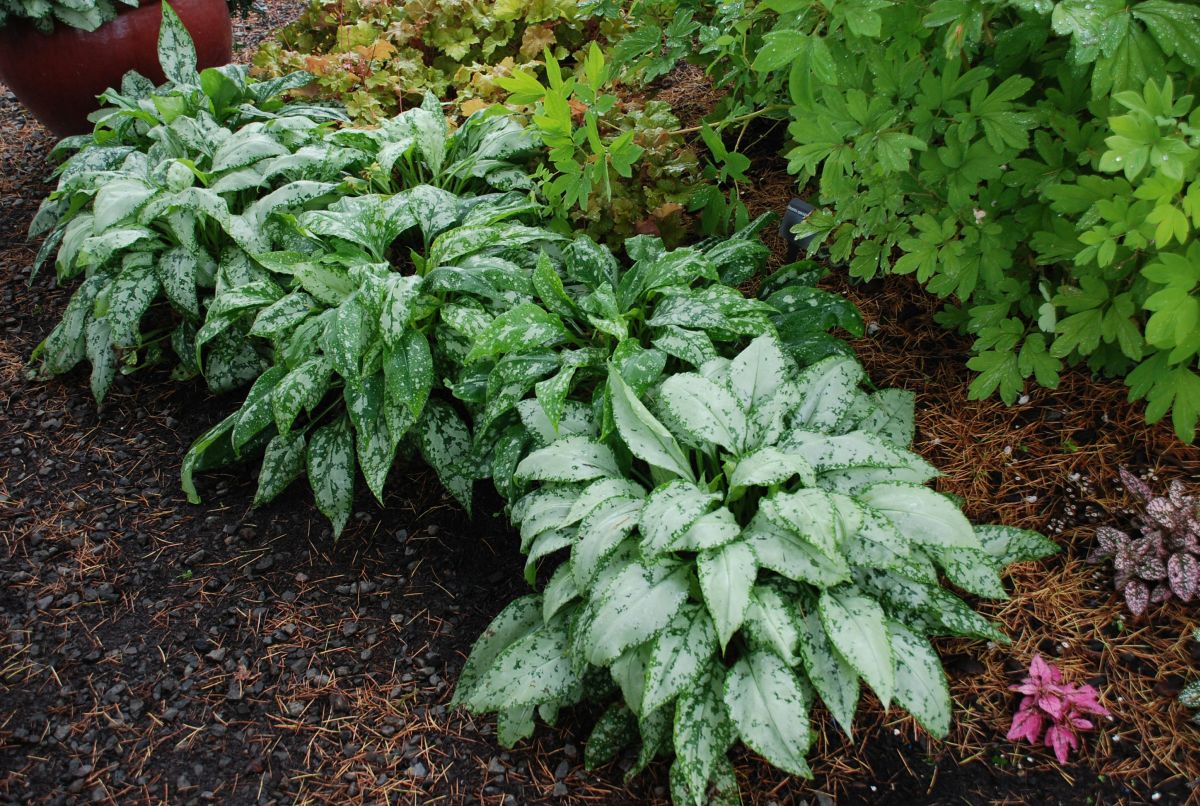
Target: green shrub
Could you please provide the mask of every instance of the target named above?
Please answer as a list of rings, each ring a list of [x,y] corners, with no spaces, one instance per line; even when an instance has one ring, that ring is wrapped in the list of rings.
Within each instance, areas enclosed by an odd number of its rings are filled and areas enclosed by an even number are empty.
[[[823,208],[797,229],[862,280],[889,273],[914,274],[925,287],[949,301],[939,320],[974,337],[972,396],[1016,400],[1028,378],[1054,388],[1064,365],[1086,364],[1095,373],[1126,379],[1132,400],[1145,399],[1152,423],[1170,411],[1179,437],[1193,440],[1200,398],[1195,329],[1200,303],[1195,295],[1191,230],[1200,222],[1195,183],[1197,126],[1192,101],[1200,59],[1200,7],[1167,0],[965,0],[875,0],[832,4],[799,0],[756,4],[743,11],[696,2],[675,3],[673,21],[692,18],[696,55],[727,93],[710,120],[720,130],[761,117],[790,119],[789,169],[804,183],[813,182]],[[619,50],[637,51],[639,30],[663,31],[642,44],[653,54],[671,39],[666,28],[645,11]]]

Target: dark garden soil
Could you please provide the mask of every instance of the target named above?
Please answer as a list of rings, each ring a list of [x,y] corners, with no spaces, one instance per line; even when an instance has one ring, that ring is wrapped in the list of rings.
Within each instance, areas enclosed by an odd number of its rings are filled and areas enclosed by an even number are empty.
[[[246,469],[202,478],[203,505],[189,506],[178,486],[179,462],[191,441],[236,405],[160,376],[123,378],[98,412],[81,371],[52,381],[29,377],[27,357],[56,321],[69,294],[48,273],[28,282],[35,247],[23,235],[47,185],[49,136],[0,88],[0,803],[223,804],[280,803],[664,803],[667,765],[660,763],[626,789],[621,762],[592,773],[583,770],[581,752],[591,714],[571,713],[512,752],[497,746],[492,723],[447,708],[469,644],[504,605],[523,592],[516,541],[482,486],[474,518],[457,508],[421,469],[396,469],[384,509],[362,494],[353,522],[337,544],[300,484],[269,507],[251,511],[254,482]],[[1087,524],[1120,515],[1128,502],[1112,480],[1120,463],[1166,478],[1197,479],[1200,451],[1176,443],[1167,426],[1146,427],[1116,387],[1075,375],[1014,408],[966,401],[963,344],[931,324],[932,303],[905,281],[847,288],[873,326],[856,344],[875,381],[919,393],[919,450],[947,473],[941,488],[965,496],[970,516],[1050,530],[1066,547],[1058,558],[1014,572],[1012,600],[989,609],[1015,638],[1012,649],[962,642],[943,643],[956,703],[956,728],[947,742],[931,742],[907,717],[867,704],[849,741],[821,722],[812,783],[787,778],[745,755],[738,757],[744,791],[752,803],[1182,803],[1200,774],[1195,731],[1172,696],[1199,667],[1183,608],[1166,608],[1147,625],[1121,624],[1105,573],[1082,563],[1092,538]],[[1097,683],[1115,719],[1087,738],[1078,763],[1060,768],[1042,748],[1016,747],[1002,739],[1015,701],[1008,691],[1035,650],[1054,655],[1070,677]],[[295,13],[294,3],[238,25],[241,41],[251,43]],[[783,207],[793,185],[781,173],[756,190],[757,206]]]

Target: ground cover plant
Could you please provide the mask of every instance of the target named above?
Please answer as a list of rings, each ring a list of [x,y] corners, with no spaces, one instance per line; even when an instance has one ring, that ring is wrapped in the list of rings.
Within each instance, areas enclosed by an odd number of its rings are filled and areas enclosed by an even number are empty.
[[[1003,634],[938,584],[938,568],[957,586],[981,596],[1005,597],[999,573],[1008,563],[1052,554],[1054,545],[1034,533],[996,527],[972,527],[952,502],[921,485],[937,472],[906,449],[912,437],[912,399],[892,389],[870,395],[858,390],[862,371],[850,357],[831,356],[800,370],[769,331],[730,358],[694,354],[695,370],[665,376],[612,364],[592,399],[592,413],[534,398],[519,405],[534,448],[510,471],[517,484],[511,511],[528,557],[527,573],[552,557],[559,560],[543,591],[515,602],[499,615],[473,649],[455,696],[471,710],[499,713],[501,739],[507,743],[531,734],[535,712],[552,721],[559,709],[586,700],[608,705],[585,750],[589,765],[606,764],[628,744],[641,748],[631,777],[661,754],[675,756],[671,777],[675,803],[707,803],[711,785],[726,799],[738,797],[726,751],[739,740],[791,775],[807,776],[814,690],[845,732],[851,732],[861,679],[886,707],[895,699],[936,736],[949,729],[950,701],[940,663],[925,635],[954,634],[1004,641]]]
[[[129,263],[161,269],[189,251],[168,220],[131,218],[85,183],[60,187],[43,216],[64,218],[43,258],[71,247],[70,226],[97,250],[95,219],[117,214],[116,228],[149,228],[166,246],[135,238],[108,257],[68,250],[69,272],[117,277],[74,308],[90,331],[121,323],[132,334],[91,359],[117,417],[133,398],[118,372],[151,366],[177,331],[192,338],[173,360],[220,391],[240,382],[249,389],[236,412],[204,402],[199,417],[219,424],[196,439],[184,459],[184,488],[197,500],[199,472],[250,463],[203,479],[212,506],[166,516],[195,519],[210,557],[170,535],[143,552],[191,601],[176,609],[147,590],[132,604],[188,645],[186,658],[159,644],[174,676],[128,702],[108,675],[158,659],[129,645],[96,665],[82,650],[50,671],[80,685],[75,702],[102,691],[110,725],[76,740],[158,747],[134,769],[67,771],[75,789],[111,775],[118,801],[160,784],[140,774],[151,757],[226,740],[274,749],[249,760],[247,780],[299,747],[309,774],[293,785],[256,781],[280,800],[417,797],[499,796],[732,802],[748,778],[753,801],[808,789],[780,774],[832,779],[856,769],[862,794],[904,774],[860,764],[886,755],[938,777],[938,758],[967,760],[1009,783],[1048,766],[1049,753],[1004,744],[1022,659],[1038,657],[1011,734],[1068,755],[1093,714],[1116,720],[1065,770],[1091,792],[1117,791],[1089,774],[1161,762],[1161,735],[1143,729],[1161,700],[1175,710],[1175,667],[1131,698],[1130,671],[1159,650],[1159,625],[1103,624],[1109,605],[1078,572],[1078,539],[1048,565],[1008,562],[1048,556],[1057,545],[1027,530],[973,524],[999,518],[1058,530],[1076,515],[1043,480],[1074,478],[1109,447],[1175,458],[1159,437],[1115,443],[1045,416],[1036,429],[938,392],[956,345],[911,323],[916,308],[859,314],[814,261],[766,271],[773,220],[711,196],[693,203],[733,235],[682,245],[640,200],[617,193],[638,143],[605,122],[622,101],[613,70],[640,81],[660,78],[692,40],[751,64],[737,10],[634,6],[653,34],[610,55],[591,47],[574,74],[543,52],[544,72],[513,71],[510,98],[526,91],[523,121],[486,110],[448,121],[436,96],[364,127],[295,86],[285,102],[231,68],[144,92],[125,87],[114,112],[62,172],[105,144],[129,149],[116,182],[164,174],[175,187],[150,188],[169,208],[217,210],[194,229],[213,274],[178,305],[168,285],[117,294]],[[788,117],[787,105],[734,106],[751,82],[714,100],[720,114],[687,129],[711,151],[711,171],[751,192],[743,146]],[[114,543],[80,542],[79,594],[34,595],[32,578],[13,574],[29,624],[75,599],[107,614],[119,596],[88,581],[111,561]],[[587,210],[567,176],[589,182],[585,195],[624,202],[652,234],[633,237],[619,227],[575,231]],[[581,758],[595,776],[574,772],[575,745],[545,750],[564,734],[534,727],[537,720],[595,727]],[[908,370],[905,386],[926,389],[919,412],[910,393],[873,386],[836,327],[855,338],[877,380]],[[33,575],[70,575],[68,559],[41,552],[42,517],[28,521]],[[192,130],[212,131],[216,148],[282,150],[226,172]],[[256,553],[252,523],[278,523],[287,545],[253,557],[228,554],[240,542]],[[54,473],[16,437],[3,450],[23,463],[21,489]],[[493,745],[491,723],[445,708],[450,689],[470,712],[493,714],[502,744],[535,737],[511,760]],[[460,512],[496,498],[474,484],[489,478],[506,503],[493,523]],[[244,372],[220,384],[223,341],[244,345]],[[80,342],[64,322],[41,356],[77,356]],[[0,686],[36,668],[42,648],[33,640],[27,658],[0,667]],[[462,590],[444,581],[461,573],[487,600],[461,619]],[[1103,670],[1106,712],[1090,686],[1063,686],[1058,667],[1072,680]],[[60,741],[61,724],[20,729],[18,741]],[[246,788],[238,772],[208,789],[216,799]],[[174,474],[179,452],[155,461],[136,432],[137,454]],[[255,648],[225,649],[231,629],[262,638]],[[1106,428],[1130,412],[1096,395]],[[530,586],[535,590],[503,610],[460,666],[483,623]],[[213,726],[194,720],[197,700],[220,711]],[[157,733],[132,737],[147,702]],[[383,558],[384,576],[355,570],[366,555]],[[313,521],[309,488],[336,539]],[[101,471],[130,473],[121,449]],[[347,584],[327,565],[351,555]],[[82,497],[67,518],[95,520]],[[683,136],[658,110],[651,113],[668,136]],[[114,494],[121,531],[128,490]],[[217,768],[237,771],[242,759],[218,756]],[[182,723],[196,734],[158,741]],[[556,161],[538,155],[558,135]],[[401,518],[367,504],[367,491]],[[433,473],[402,461],[420,454]],[[169,198],[192,189],[198,205]],[[312,606],[321,588],[337,601]],[[181,777],[163,791],[191,791]],[[598,3],[599,17],[626,19]],[[187,775],[213,780],[198,764]]]

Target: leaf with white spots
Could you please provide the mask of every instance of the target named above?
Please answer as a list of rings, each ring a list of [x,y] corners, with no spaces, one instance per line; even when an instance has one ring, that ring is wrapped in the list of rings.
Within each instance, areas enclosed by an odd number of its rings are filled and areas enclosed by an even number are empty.
[[[750,603],[750,593],[757,577],[758,565],[753,549],[745,542],[733,542],[719,549],[701,552],[697,559],[699,583],[706,606],[712,617],[717,630],[720,644],[723,651],[734,633],[741,627]]]
[[[897,482],[886,482],[873,485],[857,496],[861,501],[879,511],[891,521],[900,532],[916,543],[937,547],[978,549],[982,547],[970,523],[950,499],[922,486]]]
[[[274,435],[266,447],[263,456],[254,503],[256,507],[269,502],[275,498],[304,471],[307,442],[302,431]]]
[[[644,715],[664,706],[692,685],[709,664],[718,649],[716,629],[706,608],[690,602],[679,609],[667,625],[653,641],[645,677],[646,683],[641,707]]]
[[[886,708],[891,700],[895,685],[893,657],[883,610],[875,599],[863,595],[851,586],[823,591],[818,602],[818,611],[821,623],[833,646],[870,685]]]
[[[275,387],[271,397],[271,410],[277,428],[280,433],[288,432],[301,410],[313,412],[324,397],[328,389],[332,373],[332,366],[324,356],[314,356],[290,371]]]
[[[499,315],[478,334],[465,361],[469,363],[500,354],[520,351],[536,347],[550,347],[564,341],[568,335],[561,318],[530,302],[517,306]]]
[[[709,335],[702,331],[691,330],[672,325],[654,330],[652,341],[654,347],[698,368],[718,355]]]
[[[949,689],[940,660],[930,643],[897,621],[889,621],[887,625],[895,658],[895,701],[915,717],[935,738],[942,738],[949,732],[952,707]]]
[[[561,439],[544,448],[531,452],[516,468],[516,477],[519,481],[532,480],[547,482],[584,482],[599,478],[620,476],[620,472],[611,449],[586,437],[574,436]]]
[[[125,348],[136,347],[140,341],[139,325],[142,318],[159,293],[162,285],[152,264],[135,262],[123,269],[110,286],[108,296],[108,310],[107,317],[111,331],[111,338],[114,345]]]
[[[353,433],[347,416],[343,416],[313,432],[307,451],[307,473],[318,508],[332,522],[335,539],[339,536],[348,520],[353,506],[355,462]]]
[[[622,440],[634,455],[650,464],[675,474],[689,481],[694,481],[694,475],[689,462],[679,445],[667,429],[656,419],[639,399],[615,368],[610,367],[608,386],[612,402],[613,418]]]
[[[110,327],[106,318],[90,320],[86,329],[85,342],[86,354],[92,365],[90,376],[90,387],[97,404],[102,403],[115,377],[117,369],[117,357],[113,346]]]
[[[800,680],[777,656],[770,652],[758,650],[740,658],[726,674],[724,698],[730,718],[743,742],[773,765],[793,775],[810,778],[812,773],[805,760],[812,738],[808,717],[810,698]]]
[[[474,479],[470,466],[471,458],[471,437],[467,426],[452,407],[440,400],[430,400],[424,408],[423,414],[417,429],[419,446],[424,458],[435,471],[445,487],[466,510],[470,513]]]
[[[415,418],[421,415],[434,383],[432,355],[427,337],[420,330],[405,330],[384,352],[383,365],[387,393],[390,399],[406,406]]]

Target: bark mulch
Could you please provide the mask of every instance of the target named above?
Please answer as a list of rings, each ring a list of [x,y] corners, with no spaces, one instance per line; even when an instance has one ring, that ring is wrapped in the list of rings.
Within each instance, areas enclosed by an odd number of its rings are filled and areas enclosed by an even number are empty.
[[[255,484],[245,471],[204,476],[204,504],[190,506],[178,489],[179,461],[189,444],[235,404],[161,375],[119,380],[103,410],[96,411],[82,370],[49,382],[29,377],[27,356],[57,321],[68,295],[47,273],[29,282],[35,246],[23,234],[45,192],[50,138],[0,86],[0,630],[0,803],[222,804],[309,803],[665,803],[665,763],[625,787],[622,761],[595,772],[583,771],[581,751],[593,713],[571,713],[512,752],[497,746],[492,723],[448,709],[447,702],[470,644],[493,616],[522,591],[520,557],[494,497],[484,495],[472,520],[447,499],[430,473],[398,467],[382,510],[364,494],[352,524],[336,544],[301,485],[264,509],[250,510]],[[1057,558],[1015,569],[1010,601],[987,608],[1014,636],[1012,648],[956,641],[942,643],[957,708],[953,734],[946,742],[931,742],[908,718],[867,699],[851,740],[820,720],[812,783],[785,777],[743,753],[737,760],[750,803],[1110,803],[1183,802],[1200,772],[1194,748],[1199,736],[1173,695],[1198,666],[1185,606],[1165,607],[1144,625],[1122,620],[1106,570],[1083,565],[1097,521],[1126,522],[1128,500],[1114,482],[1119,463],[1156,478],[1198,480],[1200,451],[1177,443],[1166,426],[1147,427],[1116,386],[1069,373],[1057,391],[1037,390],[1015,408],[966,400],[965,343],[932,324],[933,301],[905,280],[853,287],[830,281],[859,304],[872,327],[855,345],[876,382],[912,389],[919,395],[919,451],[947,473],[940,488],[965,496],[970,516],[1049,530],[1065,547]],[[1098,684],[1115,718],[1087,737],[1076,763],[1060,768],[1046,751],[1003,741],[1015,697],[1008,691],[1035,650],[1054,657],[1071,676]],[[296,13],[296,3],[282,3],[239,26],[240,41],[251,42]],[[753,201],[779,210],[792,191],[791,180],[779,173],[766,176]]]

